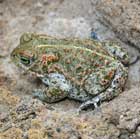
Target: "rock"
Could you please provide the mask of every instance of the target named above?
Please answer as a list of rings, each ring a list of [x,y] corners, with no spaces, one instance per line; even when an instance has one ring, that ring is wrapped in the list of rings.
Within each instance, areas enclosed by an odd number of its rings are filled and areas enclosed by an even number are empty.
[[[55,18],[49,17],[47,21],[46,22],[46,23],[43,22],[40,27],[44,25],[43,32],[47,32],[48,35],[49,33],[49,35],[63,38],[64,37],[69,37],[73,38],[71,37],[85,38],[89,38],[90,32],[91,32],[91,28],[89,24],[85,19],[81,17],[74,19],[68,19],[70,20],[63,18]]]
[[[83,0],[38,0],[32,0],[28,1],[24,0],[17,1],[6,0],[0,2],[0,78],[0,138],[5,139],[13,138],[22,139],[40,139],[45,138],[60,139],[58,138],[67,139],[110,139],[125,139],[129,138],[132,139],[140,137],[139,133],[140,131],[139,127],[140,119],[139,117],[140,113],[140,86],[139,88],[140,80],[140,61],[129,67],[129,78],[124,92],[110,102],[105,102],[99,109],[94,111],[90,110],[84,111],[81,114],[77,115],[77,108],[79,107],[80,103],[70,100],[66,100],[61,102],[50,104],[45,104],[39,100],[32,98],[32,90],[40,86],[40,84],[34,77],[29,75],[23,76],[18,68],[11,64],[9,54],[16,47],[19,42],[20,35],[24,32],[32,32],[43,33],[59,37],[71,37],[89,38],[91,31],[91,29],[96,32],[100,40],[110,39],[118,41],[121,43],[122,47],[126,48],[129,53],[130,57],[135,59],[135,56],[139,54],[132,46],[140,48],[139,35],[140,30],[139,23],[139,2],[133,0],[129,1],[125,0],[91,0],[87,1]]]
[[[125,42],[130,44],[133,46],[138,48],[140,52],[140,15],[140,6],[139,8],[140,3],[139,1],[131,0],[132,1],[122,0],[124,1],[120,0],[102,0],[100,1],[96,1],[97,3],[96,8],[98,12],[99,10],[101,21],[107,25],[108,25],[108,27],[113,29],[113,30],[119,38]],[[92,0],[94,4],[96,2],[93,0]]]
[[[12,93],[5,88],[0,88],[0,104],[11,106],[16,106],[14,105],[18,104],[19,100],[19,97],[12,95]]]
[[[4,132],[5,133],[0,133],[0,138],[3,139],[11,139],[9,138],[18,139],[23,139],[22,136],[22,130],[21,130],[18,128],[10,128],[10,129]]]
[[[0,0],[0,3],[4,2],[4,0]]]
[[[43,132],[39,129],[29,129],[28,134],[28,139],[43,139],[44,137],[44,136]],[[47,139],[47,137],[44,138]]]

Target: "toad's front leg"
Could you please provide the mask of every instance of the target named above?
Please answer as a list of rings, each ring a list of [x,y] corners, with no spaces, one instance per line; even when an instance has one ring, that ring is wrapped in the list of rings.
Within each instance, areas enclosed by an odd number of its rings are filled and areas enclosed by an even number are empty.
[[[51,73],[43,77],[40,77],[40,80],[41,78],[43,84],[46,86],[45,89],[35,89],[33,92],[33,96],[40,99],[41,100],[48,103],[51,103],[59,101],[67,97],[69,92],[70,92],[71,88],[71,86],[69,82],[65,79],[64,75],[57,73]]]
[[[119,95],[122,91],[124,87],[125,83],[127,79],[128,73],[127,69],[119,62],[115,62],[117,63],[113,63],[113,67],[114,65],[116,69],[114,77],[112,80],[111,84],[110,85],[105,91],[101,92],[95,97],[85,102],[79,107],[79,111],[80,111],[92,105],[95,107],[93,108],[96,108],[98,103],[100,102],[100,103],[104,101],[108,101]]]

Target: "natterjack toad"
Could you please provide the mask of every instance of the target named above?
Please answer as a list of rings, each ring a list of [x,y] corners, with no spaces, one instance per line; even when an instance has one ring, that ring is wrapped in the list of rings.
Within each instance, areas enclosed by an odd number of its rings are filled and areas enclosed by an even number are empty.
[[[47,87],[44,89],[40,88],[33,91],[33,95],[38,98],[49,103],[56,102],[66,98],[77,100],[82,102],[82,103],[79,109],[80,110],[84,109],[91,105],[95,107],[97,106],[97,103],[110,100],[117,96],[121,93],[126,81],[128,73],[128,69],[123,65],[128,64],[129,59],[127,53],[117,44],[109,41],[105,42],[100,42],[96,40],[88,39],[81,40],[79,39],[60,39],[50,36],[31,33],[26,33],[21,36],[19,46],[14,49],[11,55],[12,59],[16,65],[23,68],[27,72],[33,72],[37,77],[41,79],[43,84]]]

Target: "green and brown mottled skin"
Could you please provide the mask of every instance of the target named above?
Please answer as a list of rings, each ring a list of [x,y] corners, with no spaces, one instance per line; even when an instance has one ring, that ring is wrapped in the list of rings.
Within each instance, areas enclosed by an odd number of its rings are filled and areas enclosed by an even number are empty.
[[[20,43],[18,47],[14,49],[11,55],[12,59],[16,65],[23,68],[27,72],[31,72],[35,73],[37,77],[39,77],[46,86],[46,89],[38,89],[34,90],[34,95],[40,99],[49,103],[55,102],[63,99],[67,97],[73,99],[83,102],[81,106],[80,105],[80,110],[85,108],[90,105],[94,105],[96,108],[96,104],[100,101],[110,100],[116,96],[121,93],[126,81],[128,73],[128,69],[123,65],[128,64],[129,60],[127,53],[117,44],[113,42],[100,42],[95,40],[89,39],[82,40],[78,39],[60,39],[52,37],[45,35],[36,34],[32,33],[24,33],[20,39]]]

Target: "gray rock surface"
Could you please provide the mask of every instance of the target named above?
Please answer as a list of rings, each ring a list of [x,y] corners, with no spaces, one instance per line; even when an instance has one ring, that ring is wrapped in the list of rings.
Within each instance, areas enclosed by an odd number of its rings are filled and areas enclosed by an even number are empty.
[[[137,47],[139,50],[140,51],[140,14],[140,1],[138,0],[130,0],[132,1],[124,0],[104,0],[96,1],[92,0],[93,4],[96,4],[96,9],[99,13],[101,17],[100,20],[113,30],[120,39],[127,43],[129,43],[135,47]]]
[[[140,138],[140,84],[140,61],[129,67],[129,78],[124,92],[112,101],[103,103],[99,110],[92,111],[92,110],[85,111],[78,115],[75,113],[80,104],[78,102],[67,100],[49,105],[48,103],[44,105],[41,101],[33,99],[31,93],[32,89],[39,85],[38,81],[30,75],[26,76],[22,75],[20,70],[16,66],[12,64],[9,57],[10,53],[18,44],[20,35],[24,32],[33,32],[49,34],[49,35],[63,37],[71,37],[89,38],[91,30],[95,30],[101,40],[109,39],[119,41],[128,52],[132,62],[139,54],[138,50],[140,47],[140,37],[139,16],[140,10],[139,5],[139,1],[115,0],[86,0],[31,0],[30,1],[24,0],[0,0],[0,132],[0,138],[5,139],[13,138],[24,139],[28,136],[29,139],[51,138],[66,139],[117,139]]]

